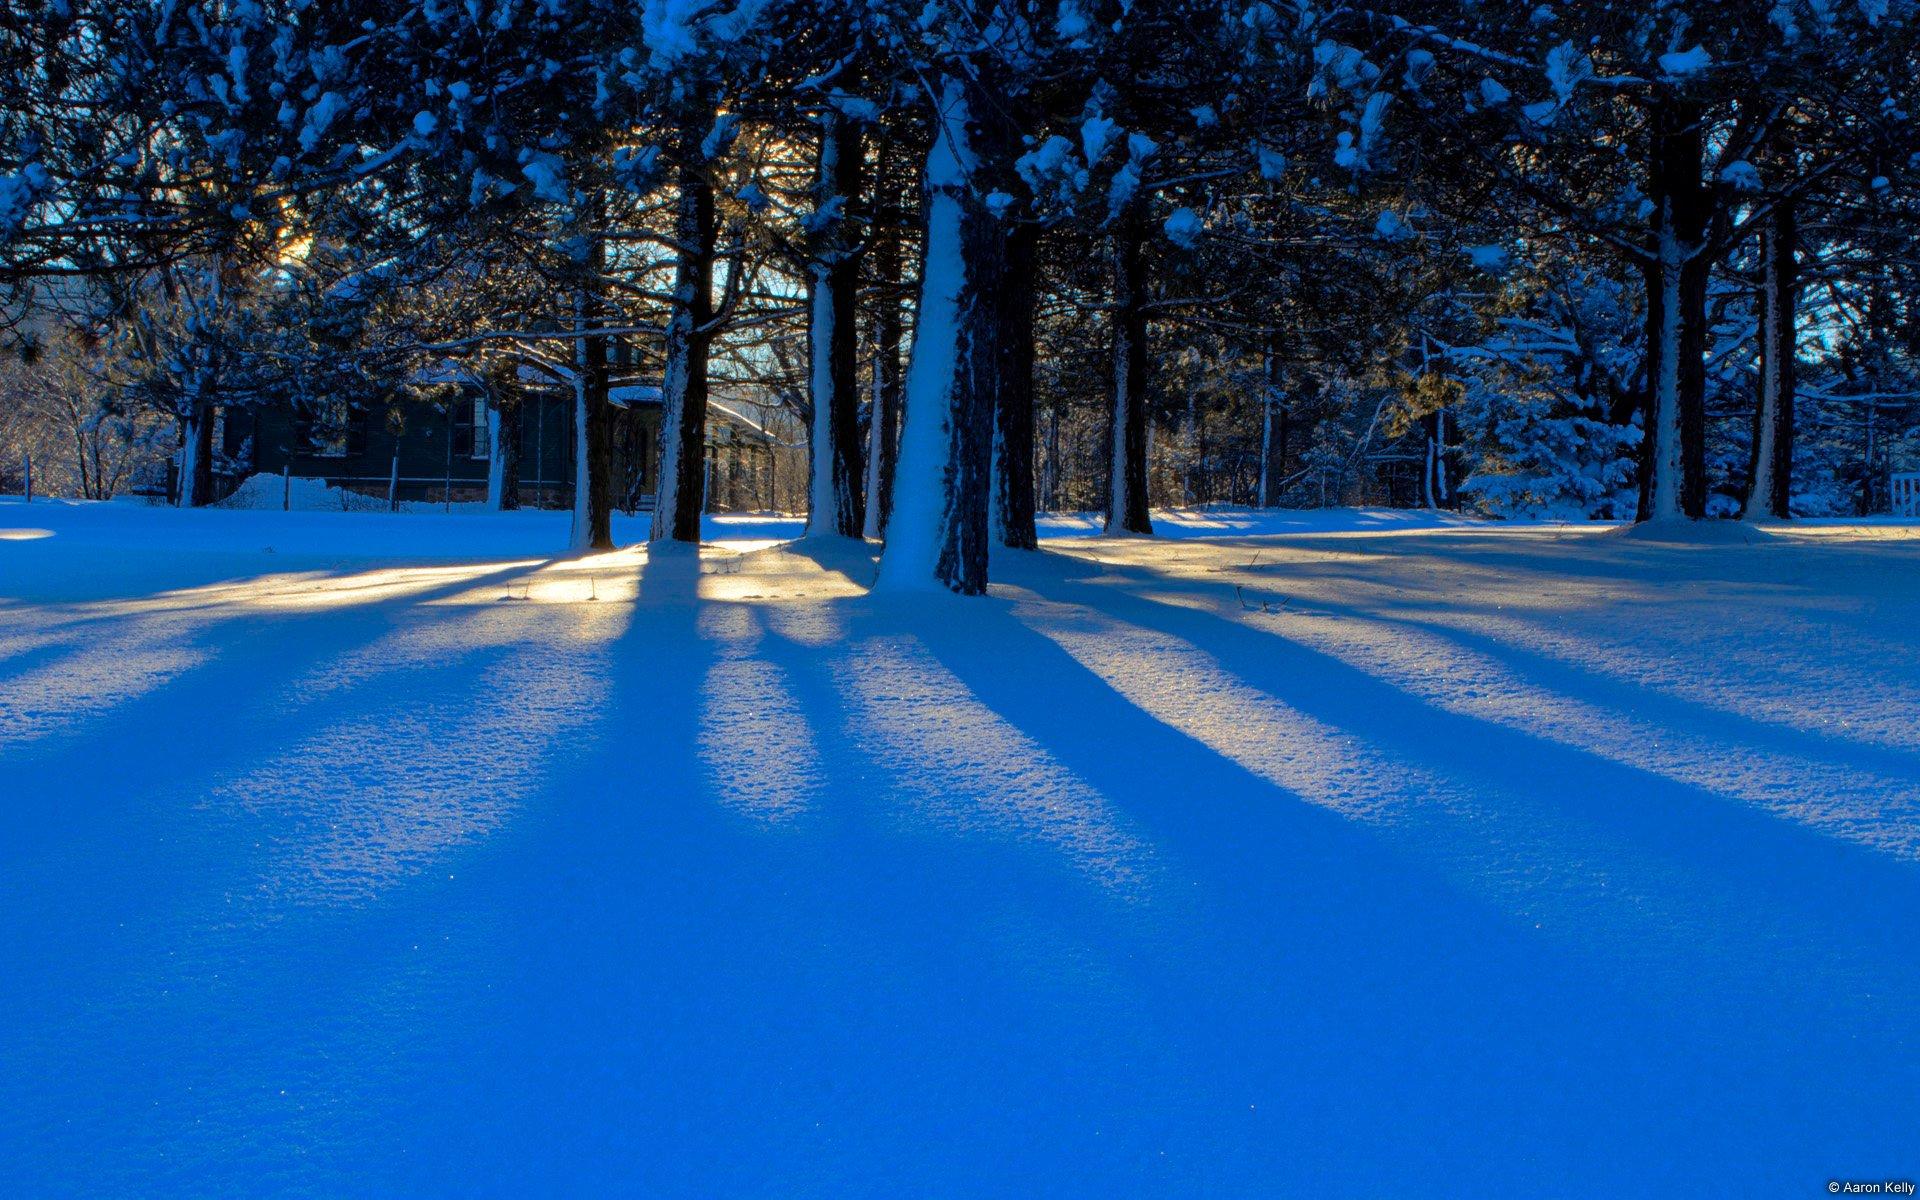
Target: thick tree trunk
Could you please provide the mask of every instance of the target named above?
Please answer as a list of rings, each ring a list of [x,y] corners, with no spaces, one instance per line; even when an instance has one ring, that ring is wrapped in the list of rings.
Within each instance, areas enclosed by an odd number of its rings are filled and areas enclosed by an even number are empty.
[[[213,448],[214,416],[212,404],[205,400],[196,400],[191,406],[183,430],[181,459],[179,504],[183,507],[205,507],[213,502]]]
[[[1283,397],[1278,407],[1277,424],[1274,440],[1273,468],[1275,475],[1273,504],[1278,505],[1288,477],[1287,473],[1291,464],[1290,447],[1292,428],[1292,400]]]
[[[489,508],[495,511],[511,511],[520,508],[519,481],[521,447],[520,402],[512,387],[509,374],[505,379],[497,375],[490,386],[487,406],[489,459],[487,500]]]
[[[1438,509],[1440,505],[1440,490],[1434,487],[1434,466],[1438,460],[1438,454],[1434,449],[1434,417],[1438,417],[1438,413],[1429,413],[1421,421],[1427,433],[1427,457],[1421,461],[1421,508],[1426,509]]]
[[[586,448],[589,485],[587,515],[590,548],[597,550],[612,549],[611,520],[613,505],[613,430],[615,413],[609,400],[610,380],[608,339],[604,336],[594,336],[585,341],[585,371],[587,401]],[[603,312],[596,311],[595,328],[603,327]]]
[[[1289,411],[1282,389],[1282,362],[1278,351],[1270,347],[1263,360],[1261,451],[1256,502],[1260,508],[1273,507],[1277,502],[1277,492],[1285,475]]]
[[[1651,110],[1649,189],[1654,254],[1645,268],[1647,303],[1647,401],[1641,463],[1641,520],[1704,516],[1706,491],[1704,462],[1706,301],[1711,264],[1706,245],[1711,212],[1711,193],[1701,180],[1705,135],[1697,104],[1658,99]]]
[[[90,458],[88,440],[85,429],[76,426],[72,431],[74,453],[81,485],[83,499],[102,499],[107,498],[97,494],[98,489],[96,481],[100,458],[96,447]],[[23,479],[30,475],[30,471],[23,469]]]
[[[573,436],[572,457],[573,490],[570,547],[575,553],[593,549],[591,427],[593,423],[593,388],[590,380],[588,324],[589,304],[584,290],[576,293],[573,332],[573,410],[570,424]]]
[[[873,356],[868,438],[865,537],[884,539],[890,517],[904,392],[901,352],[905,336],[905,244],[910,216],[907,200],[889,170],[891,143],[883,142],[877,155],[875,196],[888,199],[876,208],[868,257],[877,291],[870,334]],[[911,193],[919,193],[917,179]]]
[[[1792,200],[1778,198],[1762,232],[1763,285],[1761,339],[1761,392],[1754,426],[1751,483],[1743,515],[1748,521],[1790,517],[1795,395],[1797,382],[1797,265],[1797,225]]]
[[[1047,512],[1057,511],[1059,506],[1060,446],[1060,406],[1057,402],[1049,405],[1047,412],[1047,432],[1045,442],[1045,453],[1042,464],[1040,505]]]
[[[1656,259],[1642,267],[1646,300],[1642,437],[1640,448],[1638,521],[1679,516],[1678,411],[1678,267],[1664,261],[1670,248],[1666,239],[1657,242]]]
[[[928,206],[919,309],[911,360],[888,540],[877,585],[882,590],[908,590],[939,586],[964,594],[982,594],[987,582],[994,399],[998,367],[999,289],[1004,285],[1006,228],[986,207],[983,194],[1009,169],[1013,143],[998,114],[997,100],[979,80],[950,77],[941,82],[935,140],[926,164]]]
[[[992,521],[995,544],[1015,549],[1037,549],[1034,479],[1034,316],[1037,294],[1038,225],[1016,225],[1007,238],[1006,279],[1000,291],[999,372],[995,426]]]
[[[589,258],[582,266],[582,276],[576,296],[574,331],[575,454],[575,495],[571,545],[575,551],[611,549],[612,475],[612,435],[613,415],[609,399],[609,359],[607,337],[597,331],[603,327],[605,307],[600,291],[605,251],[603,239],[591,235]]]
[[[1891,495],[1881,498],[1891,485],[1879,418],[1882,402],[1878,397],[1891,379],[1901,377],[1893,360],[1895,334],[1902,306],[1896,302],[1903,223],[1886,210],[1886,190],[1870,187],[1866,200],[1867,217],[1862,233],[1873,262],[1849,289],[1865,298],[1853,302],[1864,309],[1865,355],[1848,355],[1854,363],[1847,371],[1850,387],[1866,391],[1874,396],[1861,405],[1863,459],[1857,494],[1857,510],[1860,516],[1890,511]],[[1870,159],[1869,177],[1898,177],[1901,156],[1884,137],[1876,137]]]
[[[1689,237],[1690,256],[1682,269],[1679,294],[1682,307],[1678,406],[1682,512],[1688,517],[1698,519],[1706,515],[1707,482],[1705,464],[1706,418],[1706,357],[1708,342],[1707,300],[1711,265],[1698,240]]]
[[[712,333],[716,223],[713,191],[698,153],[703,131],[693,127],[682,134],[675,227],[677,258],[672,308],[667,330],[659,485],[649,540],[698,544],[705,497],[704,482],[709,356]]]
[[[1440,481],[1441,459],[1437,440],[1442,432],[1438,423],[1441,414],[1437,411],[1422,418],[1425,446],[1422,480],[1422,506],[1430,510],[1438,509],[1443,486]]]
[[[1152,534],[1147,493],[1147,334],[1144,251],[1146,232],[1143,214],[1135,206],[1120,218],[1111,237],[1111,297],[1113,332],[1113,383],[1109,437],[1110,484],[1105,530],[1108,534]]]
[[[808,534],[862,537],[865,523],[858,408],[857,321],[859,266],[850,212],[860,189],[861,138],[856,124],[835,113],[823,119],[815,187],[814,247],[809,265],[809,388],[812,407]]]
[[[885,538],[890,513],[902,402],[901,374],[898,355],[903,334],[897,304],[890,298],[882,299],[883,311],[874,328],[874,353],[868,433],[866,499],[863,536],[876,540]]]

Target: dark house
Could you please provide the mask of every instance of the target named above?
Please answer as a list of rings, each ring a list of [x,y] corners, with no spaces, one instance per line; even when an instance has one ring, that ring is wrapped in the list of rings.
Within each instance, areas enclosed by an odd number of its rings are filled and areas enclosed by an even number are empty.
[[[359,405],[327,407],[293,403],[282,406],[258,406],[223,413],[220,464],[233,483],[254,473],[321,479],[333,486],[399,500],[474,500],[486,498],[492,453],[486,389],[471,385],[440,401],[394,401],[381,407]],[[501,418],[517,424],[519,452],[515,463],[520,502],[529,506],[561,505],[572,482],[572,396],[532,389],[501,407]],[[649,471],[644,457],[633,466],[641,476]],[[657,429],[658,399],[647,416]]]
[[[289,403],[221,411],[216,470],[220,494],[228,494],[251,474],[288,475],[395,501],[485,501],[495,448],[490,432],[489,407],[497,403],[503,428],[504,489],[524,507],[566,507],[572,502],[575,401],[570,388],[525,368],[511,384],[489,383],[464,371],[452,368],[414,379],[410,392],[378,405]],[[709,505],[716,507],[770,507],[778,441],[743,411],[716,401],[709,411]],[[659,386],[631,381],[614,386],[608,395],[615,408],[615,503],[628,513],[652,508],[662,403]]]

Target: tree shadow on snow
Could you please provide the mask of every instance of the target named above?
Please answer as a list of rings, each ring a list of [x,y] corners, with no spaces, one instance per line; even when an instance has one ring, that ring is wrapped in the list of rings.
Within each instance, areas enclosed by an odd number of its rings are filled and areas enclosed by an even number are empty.
[[[1764,911],[1787,897],[1800,910],[1834,915],[1869,898],[1887,911],[1920,915],[1912,864],[1797,824],[1733,798],[1557,741],[1441,708],[1329,654],[1205,608],[1170,605],[1133,594],[1136,589],[1193,590],[1188,581],[1060,563],[1057,583],[1033,582],[1036,592],[1053,601],[1088,605],[1202,650],[1247,684],[1338,730],[1405,730],[1390,744],[1374,741],[1395,757],[1457,780],[1468,794],[1486,787],[1498,793],[1502,809],[1529,813],[1546,839],[1533,849],[1574,867],[1592,855],[1589,839],[1599,835],[1662,875],[1669,863],[1696,887],[1722,893],[1727,912]],[[1379,617],[1351,611],[1343,619],[1381,624]],[[1727,746],[1731,761],[1752,751],[1752,746]],[[1571,839],[1555,848],[1557,828]]]

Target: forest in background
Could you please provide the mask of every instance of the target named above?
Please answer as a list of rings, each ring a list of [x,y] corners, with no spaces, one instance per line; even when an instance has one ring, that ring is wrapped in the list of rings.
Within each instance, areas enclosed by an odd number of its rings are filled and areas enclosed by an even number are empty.
[[[1033,546],[1035,510],[1104,510],[1109,532],[1148,533],[1155,505],[1432,505],[1514,517],[1768,518],[1886,512],[1890,475],[1920,467],[1920,267],[1913,5],[1902,0],[1567,4],[1395,2],[1373,7],[1257,0],[833,2],[829,0],[505,0],[441,3],[65,0],[8,7],[0,32],[0,253],[7,355],[0,369],[0,491],[16,491],[30,451],[43,489],[104,498],[146,464],[171,458],[187,505],[214,499],[215,413],[296,404],[322,422],[442,404],[449,366],[482,380],[502,408],[529,376],[571,392],[578,416],[575,546],[610,545],[617,388],[641,380],[663,390],[654,541],[694,541],[707,497],[700,453],[716,389],[748,390],[777,412],[807,468],[774,503],[807,511],[810,534],[887,537],[882,577],[980,591],[990,545]]]

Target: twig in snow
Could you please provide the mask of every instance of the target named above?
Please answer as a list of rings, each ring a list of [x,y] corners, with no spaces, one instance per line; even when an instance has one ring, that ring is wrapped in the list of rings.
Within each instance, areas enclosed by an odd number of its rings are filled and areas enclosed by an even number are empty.
[[[1288,601],[1284,599],[1273,601],[1263,597],[1255,597],[1257,603],[1250,603],[1246,597],[1241,586],[1237,584],[1233,586],[1237,597],[1244,611],[1257,611],[1264,614],[1276,615],[1286,610]]]

